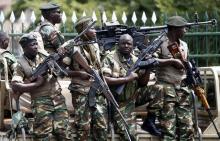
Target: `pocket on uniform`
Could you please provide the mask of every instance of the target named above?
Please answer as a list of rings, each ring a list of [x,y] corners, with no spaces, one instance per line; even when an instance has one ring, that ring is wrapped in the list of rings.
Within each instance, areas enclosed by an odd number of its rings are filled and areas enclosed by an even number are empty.
[[[164,92],[165,100],[168,101],[176,101],[176,93],[175,89],[172,85],[166,84],[164,86]]]

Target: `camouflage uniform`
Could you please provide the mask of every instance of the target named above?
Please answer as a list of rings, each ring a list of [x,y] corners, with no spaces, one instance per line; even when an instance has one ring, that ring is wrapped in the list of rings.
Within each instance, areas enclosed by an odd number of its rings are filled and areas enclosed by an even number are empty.
[[[145,94],[145,91],[146,87],[141,88],[138,88],[138,85],[136,81],[133,81],[126,84],[123,92],[119,95],[116,94],[115,91],[117,87],[111,86],[110,87],[110,88],[114,95],[120,107],[120,110],[122,113],[129,126],[129,130],[134,139],[135,137],[135,117],[131,115],[135,108],[135,106],[139,106],[145,104],[146,104],[147,98]],[[128,70],[138,58],[133,55],[132,55],[130,60],[129,61],[122,56],[119,52],[118,50],[109,53],[103,61],[103,66],[102,68],[103,74],[109,77],[113,77],[116,78],[121,77],[125,77]],[[125,136],[122,138],[124,141],[125,137],[127,140],[127,136],[125,134],[124,130],[124,126],[120,117],[118,113],[113,113],[114,115],[114,124],[116,128],[115,131]]]
[[[1,93],[0,98],[1,101],[0,108],[1,106],[0,111],[0,129],[3,129],[4,127],[4,122],[3,124],[4,116],[4,109],[9,109],[10,105],[9,107],[8,97],[8,93],[6,89],[5,84],[4,82],[0,82],[0,89]],[[9,76],[8,77],[10,81],[12,77],[12,75],[17,64],[16,58],[8,51],[4,49],[1,49],[0,47],[0,57],[2,57],[6,59],[8,67],[8,72]],[[2,69],[4,68],[3,64],[0,63],[1,80],[4,80],[5,74],[4,76],[4,71]]]
[[[8,51],[9,50],[1,49],[0,47],[0,56],[1,56],[6,59],[9,69],[9,79],[11,79],[13,72],[17,64],[17,61],[13,54]],[[0,68],[3,68],[3,64],[0,64]],[[1,74],[2,78],[3,77],[5,76]]]
[[[67,109],[65,103],[65,99],[63,95],[61,93],[61,89],[60,85],[55,77],[48,74],[48,75],[45,76],[45,80],[44,84],[34,91],[30,93],[32,101],[31,103],[32,109],[32,111],[34,115],[34,124],[33,126],[34,130],[34,134],[35,140],[41,140],[45,141],[50,140],[51,135],[52,135],[56,136],[57,140],[69,140],[69,133],[67,132],[68,126],[68,114]],[[28,59],[25,55],[21,56],[18,60],[18,64],[15,71],[13,76],[12,81],[14,81],[22,83],[30,78],[32,74],[32,71],[43,61],[44,57],[39,54],[36,58],[36,61],[34,62]],[[30,34],[28,34],[23,36],[21,39],[22,41],[25,37],[26,39],[27,40],[31,40],[36,39]]]
[[[69,85],[69,89],[72,95],[72,101],[74,109],[74,115],[75,115],[74,119],[75,123],[77,138],[76,140],[84,141],[91,140],[102,141],[106,141],[107,139],[107,125],[105,117],[106,102],[105,99],[102,94],[98,93],[96,95],[96,107],[92,108],[89,107],[88,102],[88,93],[90,89],[91,84],[93,80],[91,78],[87,80],[83,79],[79,77],[73,77],[71,80],[71,84]],[[98,44],[91,44],[79,46],[73,46],[72,47],[71,42],[67,42],[63,45],[67,48],[72,48],[73,52],[78,51],[82,54],[88,63],[91,67],[97,70],[100,70],[100,52]],[[78,71],[85,71],[79,64],[72,59],[71,61],[66,61],[67,64],[71,70]],[[82,29],[86,27],[89,21],[90,20],[85,17],[78,21],[82,21],[83,26]],[[82,43],[80,40],[78,43]]]
[[[171,66],[164,66],[156,69],[156,76],[157,80],[155,85],[149,87],[148,92],[149,96],[152,100],[148,107],[149,112],[155,112],[159,117],[160,123],[163,135],[163,140],[167,141],[180,140],[192,140],[193,134],[193,127],[191,105],[192,107],[191,91],[186,87],[182,87],[182,80],[186,79],[186,74],[185,70],[176,69],[175,67]],[[163,42],[160,49],[155,54],[158,58],[162,59],[166,59],[173,58],[167,47],[169,41],[168,37],[164,37]],[[187,44],[183,41],[179,39],[180,45],[180,49],[184,57],[187,58],[188,53],[188,49]]]
[[[44,21],[39,24],[35,30],[36,31],[40,33],[42,37],[44,45],[45,50],[48,51],[49,54],[56,52],[56,49],[60,47],[64,42],[64,37],[58,29],[50,22],[46,19],[44,19]],[[58,9],[59,7],[59,6],[53,3],[49,3],[44,5],[39,9],[42,11],[48,11],[54,9]]]

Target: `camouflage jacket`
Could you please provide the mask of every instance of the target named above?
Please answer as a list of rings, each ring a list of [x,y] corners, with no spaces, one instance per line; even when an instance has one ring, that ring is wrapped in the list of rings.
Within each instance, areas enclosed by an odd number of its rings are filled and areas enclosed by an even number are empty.
[[[9,78],[11,78],[17,64],[17,61],[14,55],[9,52],[9,51],[4,49],[0,49],[0,56],[1,56],[6,59],[9,70],[8,69],[9,73]],[[2,69],[3,68],[3,64],[0,64],[0,68]],[[0,75],[3,76],[3,74]]]
[[[157,80],[165,81],[166,82],[179,85],[180,84],[182,80],[186,78],[186,74],[185,70],[181,69],[181,70],[176,68],[173,66],[164,66],[156,69],[156,76]],[[163,39],[163,43],[161,44],[161,48],[154,54],[155,56],[161,59],[168,59],[173,58],[172,54],[170,52],[167,47],[168,45],[169,40],[168,37],[164,37]],[[188,53],[188,47],[185,41],[180,40],[180,50],[181,50],[183,55],[185,59],[187,59]]]
[[[105,76],[113,77],[115,78],[122,77],[126,76],[126,74],[128,70],[134,63],[137,59],[138,58],[133,55],[131,55],[131,59],[129,61],[126,59],[116,50],[117,51],[112,51],[111,53],[107,55],[103,61],[103,64],[102,71]],[[132,81],[132,82],[127,83],[122,94],[116,99],[120,102],[123,102],[127,100],[132,96],[134,95],[136,90],[137,90],[137,83],[136,81]],[[110,88],[113,93],[116,93],[114,92],[117,87],[115,87],[111,86]]]
[[[61,33],[53,24],[46,20],[45,21],[40,23],[40,25],[38,25],[35,31],[39,32],[41,34],[44,44],[45,49],[50,53],[56,52],[56,49],[60,47],[64,42],[64,37]]]

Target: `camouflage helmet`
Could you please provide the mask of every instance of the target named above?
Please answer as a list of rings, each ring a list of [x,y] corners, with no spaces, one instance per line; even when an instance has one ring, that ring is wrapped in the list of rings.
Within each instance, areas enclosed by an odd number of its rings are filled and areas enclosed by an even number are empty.
[[[181,27],[188,25],[187,24],[186,18],[185,20],[183,17],[177,16],[171,16],[173,17],[169,17],[167,23],[168,26]]]
[[[40,9],[41,11],[50,10],[56,9],[61,7],[57,4],[52,2],[48,2],[50,3],[47,3],[41,6]]]
[[[28,34],[24,34],[20,39],[19,42],[22,47],[24,47],[30,42],[34,40],[38,41],[37,40],[37,39],[36,35],[31,33],[26,33]]]
[[[76,21],[75,28],[78,33],[80,33],[84,30],[90,25],[92,24],[92,18],[90,17],[84,17],[80,18],[77,22]]]

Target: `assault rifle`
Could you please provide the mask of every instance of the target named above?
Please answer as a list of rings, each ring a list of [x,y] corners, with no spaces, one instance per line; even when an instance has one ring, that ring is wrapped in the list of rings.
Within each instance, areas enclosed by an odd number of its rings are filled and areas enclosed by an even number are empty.
[[[129,140],[129,141],[133,141],[136,139],[133,139],[129,132],[128,125],[122,114],[119,109],[119,106],[116,101],[108,86],[105,81],[104,77],[101,77],[104,79],[101,79],[100,75],[96,72],[98,71],[92,69],[91,72],[91,73],[93,76],[95,80],[94,82],[93,82],[88,95],[89,97],[89,105],[90,107],[94,107],[95,105],[95,101],[97,100],[95,100],[97,92],[103,93],[106,99],[112,104],[114,108],[121,118],[123,122],[125,130],[125,132]]]
[[[61,68],[61,67],[58,63],[61,57],[58,53],[53,53],[55,54],[52,54],[45,58],[43,62],[40,64],[39,65],[32,73],[32,78],[36,78],[38,75],[42,75],[41,76],[49,72],[50,71],[53,75],[62,77],[64,76],[68,76],[67,72]]]
[[[103,30],[98,30],[96,31],[97,41],[99,45],[103,47],[104,50],[111,50],[114,45],[118,43],[120,36],[124,34],[128,34],[132,36],[133,38],[133,42],[135,47],[137,46],[140,50],[144,47],[136,45],[141,43],[146,45],[148,41],[147,37],[146,35],[154,33],[158,33],[166,29],[167,29],[167,25],[158,26],[150,27],[129,27],[125,25],[117,24],[106,24]],[[200,22],[199,23],[197,14],[195,14],[195,21],[191,23],[187,23],[186,27],[190,28],[194,26],[203,25],[207,24],[216,25],[217,22],[216,19],[213,19],[209,21]]]
[[[202,81],[198,68],[196,66],[195,62],[192,58],[190,61],[188,61],[184,58],[178,45],[176,42],[172,43],[173,44],[168,45],[168,48],[173,57],[176,58],[175,56],[180,56],[180,60],[181,60],[185,68],[187,76],[185,82],[190,88],[192,88],[195,94],[201,102],[204,107],[205,108],[214,127],[219,138],[220,140],[220,133],[217,128],[215,123],[214,122],[212,113],[211,113],[209,104],[205,96],[205,92],[203,88],[200,87],[201,83],[202,85]]]

